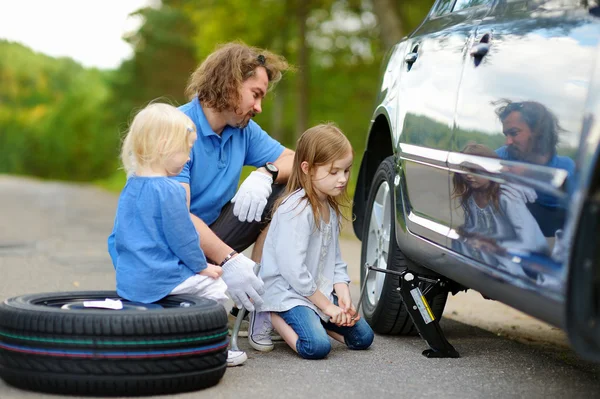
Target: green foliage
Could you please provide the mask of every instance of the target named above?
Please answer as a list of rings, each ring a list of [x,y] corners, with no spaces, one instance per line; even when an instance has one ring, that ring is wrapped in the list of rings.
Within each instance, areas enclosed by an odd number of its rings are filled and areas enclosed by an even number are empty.
[[[134,48],[134,55],[114,71],[87,70],[68,58],[55,59],[36,53],[18,44],[0,41],[0,105],[0,173],[14,173],[61,179],[100,181],[102,185],[118,189],[124,182],[118,159],[120,139],[134,113],[150,101],[157,99],[179,105],[185,102],[184,89],[191,72],[218,44],[238,40],[279,53],[298,67],[302,45],[306,46],[309,62],[295,73],[288,73],[265,101],[264,112],[255,119],[269,133],[290,148],[294,148],[299,126],[309,126],[326,121],[335,121],[351,140],[358,158],[362,154],[379,80],[382,49],[370,0],[202,0],[164,0],[158,8],[143,8],[135,13],[144,19],[139,29],[124,38]],[[430,2],[410,0],[396,3],[404,30],[414,29],[429,9]],[[302,103],[308,104],[308,113],[298,112]],[[297,123],[300,118],[306,118],[304,125]]]
[[[117,142],[106,134],[102,114],[108,94],[105,73],[94,69],[85,69],[70,59],[63,58],[55,59],[35,53],[21,45],[1,40],[0,53],[5,54],[0,60],[0,101],[3,105],[0,110],[0,173],[26,174],[55,179],[88,180],[93,177],[107,175],[114,164],[114,148]]]
[[[467,144],[472,142],[484,145],[493,150],[497,149],[505,144],[504,136],[500,134],[490,134],[482,131],[458,129],[453,131],[452,135],[448,134],[448,126],[433,119],[422,115],[407,114],[405,118],[403,129],[404,141],[411,144],[432,148],[443,149],[450,149],[453,151],[461,151]]]
[[[402,1],[392,2],[395,6],[397,14],[402,24],[404,34],[408,35],[417,28],[434,4],[435,0],[428,0],[412,1]]]
[[[105,189],[116,193],[120,192],[123,188],[125,184],[127,179],[124,170],[118,170],[109,176],[105,178],[99,179],[94,182],[97,185]]]
[[[126,36],[126,41],[134,47],[134,57],[122,64],[110,83],[112,91],[111,97],[114,102],[118,122],[128,122],[132,114],[138,109],[146,105],[149,101],[159,98],[163,101],[176,105],[185,102],[184,91],[185,85],[189,76],[196,66],[197,62],[194,55],[193,37],[195,33],[195,28],[190,18],[181,10],[164,4],[160,9],[146,8],[139,10],[135,14],[142,17],[145,21],[138,31]]]

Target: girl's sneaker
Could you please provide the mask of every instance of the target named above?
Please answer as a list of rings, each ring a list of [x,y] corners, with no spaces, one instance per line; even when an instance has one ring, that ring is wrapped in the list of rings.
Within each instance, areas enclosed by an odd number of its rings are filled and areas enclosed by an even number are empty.
[[[248,336],[250,345],[255,349],[262,352],[268,352],[274,349],[274,347],[271,336],[273,329],[270,316],[270,312],[250,312],[249,334]]]
[[[228,350],[227,362],[227,366],[230,367],[237,366],[242,364],[247,360],[247,356],[245,352],[243,351],[238,351]]]

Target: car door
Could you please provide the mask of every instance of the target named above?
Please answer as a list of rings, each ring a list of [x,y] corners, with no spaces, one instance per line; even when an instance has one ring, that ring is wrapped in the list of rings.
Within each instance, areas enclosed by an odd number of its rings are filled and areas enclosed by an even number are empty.
[[[563,239],[565,225],[568,220],[568,205],[576,183],[575,165],[584,117],[584,107],[593,70],[600,31],[599,19],[590,14],[584,2],[577,0],[501,0],[479,27],[470,48],[458,96],[452,148],[448,161],[452,176],[452,229],[450,235],[451,247],[456,251],[485,265],[488,272],[515,285],[525,287],[560,301],[564,299],[565,279],[564,265],[569,252]],[[553,320],[558,320],[563,315],[557,314]]]
[[[447,237],[451,224],[449,201],[449,181],[447,158],[452,139],[456,94],[459,86],[464,64],[466,47],[477,24],[486,11],[482,9],[456,13],[451,12],[454,0],[440,0],[433,8],[430,15],[408,40],[399,86],[398,115],[397,125],[401,132],[396,145],[406,190],[404,194],[407,200],[407,227],[412,233],[443,246],[447,246]]]

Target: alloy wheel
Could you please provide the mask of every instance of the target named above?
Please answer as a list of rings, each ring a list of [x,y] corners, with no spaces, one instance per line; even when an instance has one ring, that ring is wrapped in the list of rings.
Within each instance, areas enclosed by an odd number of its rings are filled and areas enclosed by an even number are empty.
[[[390,208],[390,188],[387,181],[383,181],[378,189],[372,206],[368,232],[366,237],[367,241],[366,261],[367,265],[377,267],[381,269],[387,269],[390,241],[390,234],[392,226],[392,222]],[[366,291],[366,297],[370,306],[375,307],[380,299],[386,275],[380,272],[371,271],[367,276]],[[362,265],[366,268],[368,266]]]

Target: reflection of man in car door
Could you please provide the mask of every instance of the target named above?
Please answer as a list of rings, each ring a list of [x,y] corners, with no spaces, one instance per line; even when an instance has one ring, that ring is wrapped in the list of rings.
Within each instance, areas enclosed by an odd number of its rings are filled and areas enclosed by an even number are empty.
[[[559,156],[556,152],[561,128],[556,117],[542,104],[533,101],[515,102],[508,100],[500,100],[501,106],[495,110],[503,126],[503,132],[506,138],[506,145],[496,150],[499,157],[506,160],[519,161],[566,170],[568,174],[566,185],[567,193],[573,187],[572,183],[575,167],[574,161],[566,156]],[[556,231],[564,226],[566,214],[565,205],[560,203],[556,197],[542,192],[537,192],[537,200],[527,205],[546,237],[553,237]]]
[[[515,195],[515,191],[490,180],[476,175],[477,170],[472,173],[455,173],[453,179],[453,198],[458,200],[459,206],[463,209],[465,223],[459,229],[460,240],[453,242],[453,249],[466,255],[510,272],[511,274],[524,276],[524,272],[520,266],[512,262],[506,255],[506,251],[517,252],[523,251],[547,255],[548,249],[547,243],[538,225],[527,208],[521,196]],[[472,143],[463,148],[462,153],[493,158],[499,157],[491,149],[484,145]],[[468,167],[467,170],[477,169]]]

